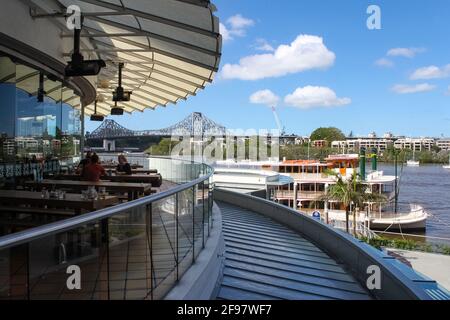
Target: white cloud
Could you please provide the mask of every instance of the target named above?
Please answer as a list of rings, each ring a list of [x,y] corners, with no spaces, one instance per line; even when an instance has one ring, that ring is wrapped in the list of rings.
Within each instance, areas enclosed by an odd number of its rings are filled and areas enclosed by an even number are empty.
[[[392,91],[399,94],[408,94],[424,92],[428,92],[433,90],[437,87],[436,86],[428,84],[429,83],[422,83],[424,84],[410,85],[403,85],[399,84],[392,87]]]
[[[413,72],[413,73],[410,77],[411,80],[421,80],[434,79],[445,78],[450,77],[450,64],[440,68],[434,65],[421,68],[420,68]]]
[[[391,60],[384,58],[380,58],[382,59],[378,59],[375,63],[377,66],[384,67],[393,67],[394,65],[394,64]]]
[[[224,41],[226,42],[234,39],[234,37],[244,37],[246,34],[246,29],[254,25],[254,21],[250,19],[246,18],[239,14],[238,14],[229,18],[226,22],[226,24],[222,23],[219,24],[221,34]]]
[[[222,36],[223,41],[228,42],[226,41],[232,40],[232,37],[228,28],[222,23],[219,24],[219,29]]]
[[[255,49],[261,51],[274,52],[275,50],[272,45],[271,45],[264,39],[257,39],[256,42]]]
[[[284,100],[287,105],[304,109],[312,108],[317,107],[331,107],[342,106],[347,105],[351,103],[351,98],[338,98],[335,92],[329,88],[325,87],[313,86],[307,86],[302,88],[297,88],[293,93],[286,96]]]
[[[239,64],[225,64],[222,69],[221,76],[226,79],[257,80],[267,78],[284,76],[288,74],[292,74],[314,69],[325,69],[333,65],[335,60],[335,54],[325,46],[321,37],[309,35],[300,35],[289,45],[281,45],[276,49],[274,53],[261,54],[249,56],[240,59]]]
[[[254,104],[263,104],[269,106],[276,106],[278,103],[280,98],[271,91],[272,90],[265,90],[257,91],[250,96],[250,102]]]
[[[393,48],[388,51],[387,56],[396,57],[402,57],[411,58],[415,57],[418,53],[421,53],[425,51],[425,49],[423,48]]]
[[[448,95],[450,95],[450,85],[449,85],[445,94]]]
[[[231,27],[234,30],[241,30],[254,25],[254,21],[250,19],[244,17],[240,14],[238,14],[231,17],[227,20],[227,22]]]

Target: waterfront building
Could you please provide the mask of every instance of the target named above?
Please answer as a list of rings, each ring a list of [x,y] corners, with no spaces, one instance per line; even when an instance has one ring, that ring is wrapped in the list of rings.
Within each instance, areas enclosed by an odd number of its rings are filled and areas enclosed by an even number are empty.
[[[373,137],[375,138],[355,138],[349,139],[342,141],[333,141],[331,145],[333,149],[334,148],[340,150],[346,150],[356,152],[360,150],[361,148],[365,148],[366,150],[370,151],[375,148],[379,151],[383,151],[385,150],[394,143],[394,140],[390,138],[379,138]]]
[[[445,138],[441,139],[438,139],[436,142],[437,147],[443,150],[445,150],[450,151],[450,138]]]
[[[435,146],[436,144],[435,139],[431,138],[399,138],[401,139],[397,139],[394,143],[394,147],[397,149],[401,149],[402,150],[407,149],[411,150],[420,151],[426,150],[431,151],[434,145]]]

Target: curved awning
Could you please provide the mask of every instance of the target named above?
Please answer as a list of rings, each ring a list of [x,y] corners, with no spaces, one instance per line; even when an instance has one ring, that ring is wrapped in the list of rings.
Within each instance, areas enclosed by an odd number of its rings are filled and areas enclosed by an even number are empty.
[[[75,5],[79,6],[84,16],[82,37],[88,39],[92,47],[82,46],[82,52],[86,59],[98,57],[107,62],[107,67],[102,70],[98,77],[97,86],[97,94],[104,98],[97,105],[97,113],[107,115],[113,106],[112,93],[118,85],[118,62],[124,62],[122,84],[124,90],[132,90],[131,101],[117,104],[127,112],[140,111],[161,106],[187,99],[189,95],[194,95],[208,83],[212,81],[220,63],[222,39],[219,32],[219,20],[214,15],[215,7],[207,0],[57,0],[64,7]],[[86,114],[92,114],[94,110],[93,104],[86,107]],[[62,37],[72,37],[73,33],[65,30]],[[68,59],[71,53],[66,52]]]

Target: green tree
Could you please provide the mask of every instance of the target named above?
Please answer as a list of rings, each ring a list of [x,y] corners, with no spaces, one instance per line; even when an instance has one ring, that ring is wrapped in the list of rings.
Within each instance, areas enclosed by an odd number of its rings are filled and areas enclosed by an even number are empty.
[[[319,199],[322,201],[336,201],[341,203],[344,205],[346,213],[346,232],[349,233],[349,215],[351,211],[351,207],[353,204],[353,208],[358,207],[362,208],[366,202],[384,203],[388,200],[386,197],[377,193],[373,193],[368,190],[369,186],[363,183],[359,177],[359,175],[354,173],[348,180],[344,180],[342,176],[333,172],[329,172],[329,174],[334,175],[337,179],[336,183],[330,186],[327,190],[325,195]]]
[[[164,138],[157,144],[152,146],[146,150],[146,153],[148,153],[152,155],[162,156],[166,156],[170,155],[171,151],[179,142],[180,141],[173,141],[169,138]]]
[[[324,128],[326,127],[322,127],[317,129],[311,134],[310,138],[312,141],[321,140],[325,140],[330,143],[334,141],[341,140],[345,140],[346,137],[340,129],[334,127],[330,127]]]

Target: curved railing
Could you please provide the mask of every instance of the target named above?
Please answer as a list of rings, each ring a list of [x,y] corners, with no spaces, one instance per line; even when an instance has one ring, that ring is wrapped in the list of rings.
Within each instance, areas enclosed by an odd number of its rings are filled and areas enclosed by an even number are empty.
[[[0,237],[0,299],[161,299],[178,281],[195,260],[204,246],[212,226],[212,181],[213,169],[207,165],[183,160],[156,158],[149,163],[160,171],[170,172],[167,177],[163,176],[165,189],[156,194],[83,215]]]

